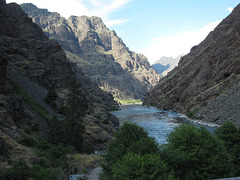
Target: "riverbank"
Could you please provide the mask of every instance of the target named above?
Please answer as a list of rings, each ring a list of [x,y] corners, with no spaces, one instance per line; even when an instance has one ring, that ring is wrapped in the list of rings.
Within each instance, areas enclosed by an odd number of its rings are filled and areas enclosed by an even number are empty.
[[[187,114],[179,113],[180,112],[175,112],[179,117],[183,118],[192,123],[200,124],[200,125],[212,127],[217,128],[221,126],[222,125],[216,124],[218,123],[213,123],[204,121],[197,119],[193,119],[188,117]],[[147,107],[154,108],[159,109],[153,106],[145,106]],[[171,111],[169,112],[173,112],[175,111]]]
[[[138,104],[142,104],[142,103],[141,99],[124,99],[114,98],[115,102],[116,101],[121,105]]]
[[[206,126],[217,128],[220,126],[221,126],[221,125],[214,123],[207,122],[200,120],[194,119],[187,117],[187,115],[186,114],[178,113],[177,113],[179,117],[186,118],[188,121],[192,123],[196,123],[201,125]]]

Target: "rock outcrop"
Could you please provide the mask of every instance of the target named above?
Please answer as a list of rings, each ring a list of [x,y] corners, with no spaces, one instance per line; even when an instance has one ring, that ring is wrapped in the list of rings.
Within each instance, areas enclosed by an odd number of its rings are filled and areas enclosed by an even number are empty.
[[[118,124],[118,120],[107,111],[117,106],[117,103],[113,100],[113,96],[103,91],[94,83],[73,63],[68,60],[60,44],[56,40],[51,40],[45,35],[40,27],[33,22],[21,8],[20,6],[14,3],[6,4],[5,1],[0,1],[0,94],[0,151],[5,150],[17,153],[9,155],[12,161],[17,158],[25,158],[27,151],[29,154],[28,159],[33,156],[32,150],[17,143],[17,140],[21,140],[21,136],[19,132],[36,126],[40,134],[45,135],[48,128],[48,123],[23,97],[16,89],[17,86],[34,101],[48,112],[51,116],[55,116],[65,118],[64,115],[59,115],[58,111],[49,105],[45,103],[44,99],[49,90],[57,90],[61,105],[66,101],[66,94],[72,79],[75,78],[82,88],[84,99],[86,99],[87,108],[87,113],[84,120],[85,130],[84,139],[97,149],[103,149],[108,141],[113,138],[113,135]],[[102,122],[107,121],[107,123]]]
[[[116,97],[123,99],[135,99],[142,98],[145,92],[156,84],[160,77],[154,69],[150,67],[146,57],[141,54],[137,54],[129,50],[123,42],[121,38],[119,38],[115,32],[108,29],[100,18],[83,16],[79,17],[73,16],[67,19],[63,18],[57,13],[51,13],[44,9],[39,9],[32,4],[23,4],[21,6],[24,10],[33,20],[36,23],[41,27],[47,36],[58,41],[63,47],[67,53],[68,58],[79,66],[85,74],[89,76],[93,80],[104,90],[111,93]]]
[[[240,123],[239,119],[240,119],[239,113],[235,113],[239,110],[239,99],[234,97],[238,97],[239,89],[237,88],[240,80],[240,17],[240,5],[238,5],[229,16],[222,21],[206,38],[206,39],[197,46],[194,46],[186,56],[182,57],[177,67],[160,80],[158,84],[146,94],[144,104],[157,106],[158,108],[165,109],[169,109],[185,113],[189,111],[193,113],[198,117],[205,121],[209,121],[221,124],[225,121],[230,120],[239,125]]]

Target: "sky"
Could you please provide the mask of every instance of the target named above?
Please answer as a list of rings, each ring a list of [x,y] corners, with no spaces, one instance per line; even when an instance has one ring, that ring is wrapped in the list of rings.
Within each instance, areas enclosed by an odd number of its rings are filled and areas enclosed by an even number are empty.
[[[114,30],[130,50],[135,52],[144,54],[148,59],[151,64],[158,60],[163,56],[172,57],[176,57],[182,54],[187,54],[193,46],[197,45],[225,18],[230,14],[234,7],[235,7],[239,4],[239,0],[66,0],[6,0],[7,3],[14,2],[19,4],[26,3],[33,3],[39,8],[47,9],[51,12],[58,12],[62,16],[66,18],[72,15],[79,16],[84,15],[101,17],[106,25],[110,30]]]

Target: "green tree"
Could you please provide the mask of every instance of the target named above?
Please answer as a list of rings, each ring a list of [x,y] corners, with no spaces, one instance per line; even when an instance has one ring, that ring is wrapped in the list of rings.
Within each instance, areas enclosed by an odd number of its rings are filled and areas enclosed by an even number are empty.
[[[55,116],[48,122],[49,129],[48,134],[48,139],[51,143],[55,144],[64,143],[65,141],[64,142],[65,136],[64,125],[63,121],[58,120]]]
[[[166,163],[162,161],[162,160],[159,154],[149,154],[139,155],[141,154],[127,153],[113,168],[113,179],[118,180],[157,180],[155,179],[161,180],[174,179],[174,176],[170,173],[168,172],[168,168]]]
[[[46,167],[43,166],[39,164],[37,164],[33,165],[30,169],[30,175],[32,179],[37,180],[56,180],[58,179],[57,176],[59,170],[57,169]]]
[[[240,161],[240,131],[237,127],[233,122],[227,121],[215,131],[216,135],[219,139],[223,140],[228,151],[232,156],[233,158],[234,167],[235,171],[235,176],[239,176],[240,174],[240,165],[239,167]]]
[[[230,149],[237,144],[238,144],[239,138],[238,130],[237,126],[233,123],[229,121],[226,122],[215,131],[216,134],[218,138],[219,138],[224,141],[225,145],[228,149]]]
[[[49,90],[45,99],[44,99],[46,103],[47,103],[53,107],[56,108],[56,104],[55,101],[57,98],[57,94],[56,90]]]
[[[157,144],[153,138],[149,137],[147,132],[141,127],[135,124],[129,123],[125,123],[120,127],[119,131],[115,134],[115,138],[108,144],[107,148],[106,155],[104,155],[104,159],[101,165],[103,169],[103,172],[101,176],[102,179],[125,179],[130,178],[134,176],[138,177],[137,179],[150,179],[153,177],[158,177],[158,173],[167,171],[166,164],[160,160],[159,152],[159,148]],[[153,169],[159,165],[164,167],[158,167],[155,172]],[[159,163],[153,160],[154,158],[158,159]],[[133,160],[131,164],[128,159],[129,157],[132,161]],[[141,166],[141,170],[137,169]],[[156,163],[156,165],[153,164]],[[146,169],[146,171],[143,170]]]
[[[11,167],[7,169],[0,175],[0,179],[3,180],[24,180],[29,179],[30,175],[29,167],[27,166],[26,162],[22,160],[17,160],[19,161],[15,161]]]
[[[212,134],[204,127],[199,128],[192,125],[186,124],[182,124],[169,134],[167,139],[168,143],[162,149],[162,157],[174,171],[176,176],[180,178],[185,180],[192,179],[207,179],[228,177],[232,175],[233,169],[231,157],[227,152],[225,148],[223,143],[217,137]]]
[[[85,97],[82,92],[80,85],[77,83],[76,79],[73,79],[70,86],[69,91],[64,109],[65,120],[61,121],[59,120],[55,117],[53,117],[51,121],[48,122],[49,126],[49,129],[48,138],[51,143],[58,144],[62,144],[75,147],[76,150],[80,152],[87,148],[84,147],[83,135],[84,131],[83,117],[84,118],[87,108],[88,107],[86,102],[87,102]]]
[[[76,79],[73,79],[70,87],[69,90],[70,91],[68,95],[66,105],[64,111],[65,116],[66,114],[66,119],[63,123],[64,129],[64,136],[63,138],[65,142],[63,143],[65,144],[73,146],[77,149],[75,150],[81,151],[83,147],[83,136],[84,130],[83,119],[85,115],[87,108],[86,99],[82,92],[80,85],[77,83]]]

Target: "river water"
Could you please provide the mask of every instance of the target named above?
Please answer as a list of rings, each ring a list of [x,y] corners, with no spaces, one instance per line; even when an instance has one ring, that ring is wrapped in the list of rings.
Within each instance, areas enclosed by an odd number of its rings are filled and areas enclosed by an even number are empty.
[[[111,113],[118,117],[120,121],[120,125],[121,125],[125,122],[132,122],[137,124],[143,127],[149,134],[149,136],[154,137],[159,144],[165,144],[166,142],[167,134],[168,134],[175,129],[174,128],[178,126],[182,123],[192,123],[198,126],[202,125],[194,122],[190,122],[188,118],[182,115],[175,112],[158,110],[157,108],[143,106],[139,104],[133,104],[131,105],[124,105],[120,106],[120,110],[118,111],[112,111]],[[209,126],[205,126],[212,132],[217,128]]]

